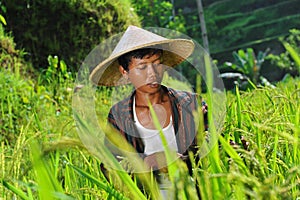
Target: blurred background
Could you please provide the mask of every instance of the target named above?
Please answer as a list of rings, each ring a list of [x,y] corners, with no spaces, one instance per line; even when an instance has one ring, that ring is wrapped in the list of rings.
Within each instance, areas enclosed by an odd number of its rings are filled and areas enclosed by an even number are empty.
[[[145,27],[161,27],[179,31],[189,36],[204,46],[214,60],[224,79],[225,85],[229,89],[234,86],[233,81],[241,81],[241,74],[255,82],[260,82],[260,77],[264,77],[266,81],[274,82],[282,80],[287,73],[293,76],[300,74],[297,68],[286,51],[282,41],[287,40],[299,50],[299,31],[294,30],[300,27],[300,0],[288,0],[284,1],[276,0],[251,0],[247,1],[231,0],[130,0],[119,1],[115,0],[110,1],[80,0],[46,0],[42,1],[34,0],[13,0],[5,1],[0,1],[2,15],[6,21],[6,25],[2,28],[13,37],[17,49],[22,49],[24,59],[33,63],[35,69],[44,69],[48,67],[47,56],[56,55],[66,62],[69,71],[77,71],[85,57],[95,46],[108,37],[125,30],[129,24]],[[195,84],[195,71],[182,65],[179,69],[191,83]],[[247,61],[250,66],[244,66]]]

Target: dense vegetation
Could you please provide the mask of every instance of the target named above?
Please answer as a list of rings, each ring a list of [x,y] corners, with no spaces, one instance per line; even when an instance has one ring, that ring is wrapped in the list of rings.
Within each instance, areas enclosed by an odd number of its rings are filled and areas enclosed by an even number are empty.
[[[299,0],[292,0],[282,1],[276,0],[268,1],[252,0],[248,1],[230,0],[202,0],[204,8],[204,14],[208,36],[210,53],[212,58],[217,60],[220,72],[230,72],[233,70],[229,67],[225,67],[223,63],[232,62],[236,59],[231,55],[236,51],[252,48],[255,56],[264,51],[267,55],[276,55],[284,52],[284,47],[278,38],[290,36],[290,30],[299,28],[300,16],[298,13],[300,2]],[[164,27],[174,29],[186,34],[201,44],[202,44],[202,31],[200,27],[197,5],[196,0],[174,1],[169,1],[155,0],[151,1],[139,0],[134,0],[134,8],[138,15],[142,17],[142,25],[146,27]],[[268,61],[261,63],[260,71],[267,80],[274,82],[281,80],[287,72],[294,74],[293,70],[283,70],[279,63],[272,62],[272,65]],[[179,71],[183,73],[188,79],[190,83],[195,84],[196,72],[184,66],[179,68]],[[285,62],[285,66],[292,66],[293,61],[288,64]],[[264,60],[268,60],[267,56]]]
[[[78,0],[49,0],[41,1],[11,0],[2,2],[5,9],[5,17],[8,23],[7,28],[12,31],[18,46],[20,49],[25,48],[28,53],[25,57],[34,63],[34,67],[38,69],[47,67],[46,59],[48,55],[58,55],[65,60],[69,67],[76,71],[80,66],[82,61],[89,52],[104,39],[122,31],[130,24],[139,25],[138,19],[134,12],[130,9],[130,5],[129,1],[119,1],[115,0],[107,1],[103,0],[99,1],[89,0],[84,1]]]
[[[299,27],[299,0],[288,0],[284,1],[276,0],[265,1],[255,0],[242,1],[236,0],[217,1],[211,0],[203,0],[204,11],[210,47],[210,51],[214,58],[223,59],[227,57],[231,52],[241,48],[251,47],[258,51],[259,50],[265,51],[267,45],[275,52],[281,50],[277,37],[288,35],[290,29]],[[199,41],[201,41],[201,32],[199,23],[197,6],[196,1],[190,0],[185,1],[175,1],[174,4],[178,15],[181,13],[184,17],[186,24],[186,30],[188,34]]]
[[[74,82],[76,75],[69,72],[68,62],[63,59],[64,54],[59,51],[52,52],[58,56],[43,54],[43,71],[36,70],[37,66],[27,61],[26,49],[21,51],[15,43],[14,32],[10,33],[0,24],[0,108],[1,114],[0,123],[1,137],[0,166],[1,172],[0,199],[148,199],[138,188],[136,180],[143,182],[154,199],[158,198],[157,186],[151,182],[151,175],[139,176],[133,179],[126,173],[119,171],[112,174],[112,182],[107,181],[101,171],[100,164],[106,159],[114,159],[102,146],[94,145],[98,151],[87,150],[78,136],[78,131],[98,132],[95,127],[89,125],[74,112]],[[178,199],[196,199],[195,187],[199,187],[203,199],[296,199],[300,197],[300,147],[299,143],[300,127],[300,87],[299,30],[292,30],[289,36],[281,39],[286,50],[279,55],[272,55],[269,59],[270,64],[282,67],[293,76],[286,76],[282,81],[264,85],[259,78],[255,81],[257,66],[254,62],[259,56],[254,57],[251,49],[235,52],[234,70],[247,77],[247,88],[242,88],[243,83],[238,80],[233,90],[227,92],[225,121],[219,133],[218,142],[210,152],[197,163],[193,162],[194,172],[192,179],[187,176],[186,166],[179,160],[168,166],[173,186],[172,191]],[[107,110],[111,105],[112,95],[118,94],[111,88],[99,88],[95,94],[95,100],[100,123],[105,119]],[[245,149],[239,136],[243,136],[248,143]],[[86,36],[94,31],[81,32],[78,37]],[[125,28],[119,24],[111,34]],[[129,163],[115,163],[115,167],[122,167],[126,164],[133,164]],[[76,5],[80,1],[59,1]],[[164,4],[160,9],[170,9],[169,4]],[[91,5],[83,5],[82,9],[87,8],[91,9]],[[97,42],[90,44],[87,39],[85,45],[92,46]],[[36,48],[37,53],[45,49]],[[140,160],[133,160],[136,166]],[[39,33],[46,31],[40,27]],[[209,94],[203,94],[209,99]],[[130,23],[126,21],[117,23]],[[74,42],[78,42],[76,36]],[[211,110],[217,109],[211,106]],[[68,31],[73,32],[76,28]]]

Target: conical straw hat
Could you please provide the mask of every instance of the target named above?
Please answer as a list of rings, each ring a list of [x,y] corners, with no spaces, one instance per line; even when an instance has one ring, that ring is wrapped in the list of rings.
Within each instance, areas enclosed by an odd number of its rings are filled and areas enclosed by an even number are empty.
[[[163,50],[163,64],[169,67],[173,67],[178,64],[185,60],[189,56],[190,56],[194,49],[194,44],[191,40],[183,39],[168,39],[153,33],[137,27],[133,26],[129,26],[123,35],[113,51],[109,57],[99,64],[91,71],[90,75],[90,79],[95,85],[115,86],[129,83],[124,79],[122,79],[122,75],[119,71],[119,64],[117,58],[131,51],[143,48],[152,48],[150,47],[158,48]]]

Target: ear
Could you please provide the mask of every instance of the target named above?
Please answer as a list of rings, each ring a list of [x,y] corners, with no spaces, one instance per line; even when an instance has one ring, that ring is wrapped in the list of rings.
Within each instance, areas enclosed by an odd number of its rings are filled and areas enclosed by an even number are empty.
[[[119,70],[122,75],[125,79],[128,79],[128,73],[120,64],[119,66]]]

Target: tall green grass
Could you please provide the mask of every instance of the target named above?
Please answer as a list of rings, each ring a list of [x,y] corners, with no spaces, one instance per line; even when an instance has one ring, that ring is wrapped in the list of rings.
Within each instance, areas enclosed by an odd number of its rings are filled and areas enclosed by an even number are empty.
[[[2,135],[0,157],[1,175],[0,198],[5,199],[54,199],[146,199],[150,197],[138,190],[137,179],[145,182],[151,180],[151,176],[132,178],[126,173],[121,171],[112,174],[113,181],[109,182],[105,178],[100,168],[102,161],[99,156],[86,148],[79,139],[72,114],[71,104],[73,83],[66,79],[53,96],[53,82],[49,85],[41,85],[36,82],[19,77],[8,71],[1,69],[0,73],[1,89],[0,97],[2,118],[0,123]],[[179,160],[169,166],[173,184],[172,192],[180,199],[196,199],[195,188],[200,188],[202,199],[295,199],[300,196],[300,163],[299,156],[300,148],[299,144],[300,120],[300,79],[292,79],[288,82],[277,84],[276,88],[260,87],[254,90],[243,92],[238,90],[234,93],[227,92],[227,111],[224,125],[217,143],[210,152],[197,163],[192,163],[194,167],[194,175],[190,178],[184,163]],[[149,183],[147,187],[153,194],[153,198],[160,198],[155,183]],[[106,92],[96,97],[99,102],[110,101],[111,92]],[[246,151],[242,146],[240,136],[244,137],[250,144]],[[230,139],[236,142],[235,147],[229,144]],[[109,155],[105,148],[96,151],[103,151],[105,155]],[[115,167],[124,167],[114,161]],[[96,109],[106,109],[108,105]],[[97,110],[97,114],[104,111]]]

